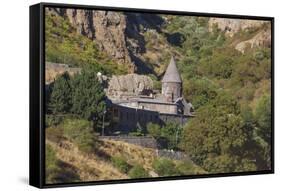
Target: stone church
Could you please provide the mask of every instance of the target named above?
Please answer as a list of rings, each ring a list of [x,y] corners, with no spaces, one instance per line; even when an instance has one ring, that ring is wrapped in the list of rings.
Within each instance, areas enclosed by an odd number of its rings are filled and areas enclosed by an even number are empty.
[[[137,86],[139,90],[121,87],[123,88],[122,94],[108,92],[107,94],[110,102],[108,115],[114,124],[114,131],[118,131],[124,133],[128,133],[136,130],[138,126],[145,127],[149,122],[156,123],[162,126],[170,122],[179,123],[177,124],[182,125],[192,116],[193,107],[191,103],[185,100],[182,94],[182,80],[177,68],[174,57],[172,57],[161,82],[162,84],[161,92],[154,91],[150,84],[152,80],[148,77],[135,74],[131,74],[131,78],[125,77],[120,83],[121,85],[125,83],[133,83],[128,87]],[[113,84],[112,86],[117,87],[116,81],[121,80],[112,78]]]

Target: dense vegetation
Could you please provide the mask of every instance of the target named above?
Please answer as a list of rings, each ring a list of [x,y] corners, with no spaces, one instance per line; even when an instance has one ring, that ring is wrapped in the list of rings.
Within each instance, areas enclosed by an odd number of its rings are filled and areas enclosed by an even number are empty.
[[[47,101],[47,106],[49,114],[54,115],[72,114],[84,119],[89,120],[95,118],[97,122],[102,116],[105,109],[105,94],[102,87],[97,78],[95,70],[89,69],[83,69],[80,74],[76,74],[75,76],[71,77],[66,73],[58,77],[51,85],[50,92]]]
[[[165,145],[167,149],[179,149],[179,144],[181,140],[182,136],[182,128],[179,124],[175,123],[169,123],[164,126],[160,127],[160,125],[158,124],[152,123],[148,123],[147,128],[148,134],[153,137],[158,141],[161,142],[161,145]]]
[[[149,74],[153,79],[157,90],[160,86],[159,79],[170,57],[167,52],[173,53],[176,57],[178,66],[184,82],[183,87],[183,96],[195,106],[196,115],[183,127],[173,123],[167,125],[163,128],[156,124],[148,124],[146,128],[139,125],[137,131],[130,134],[137,136],[150,135],[160,141],[164,141],[169,149],[178,149],[186,152],[195,164],[203,168],[205,173],[238,172],[270,169],[271,165],[271,73],[271,48],[262,47],[248,48],[242,53],[236,50],[234,44],[238,42],[252,38],[258,31],[270,26],[266,25],[250,30],[240,31],[230,38],[225,36],[224,32],[214,26],[212,32],[209,31],[208,18],[192,17],[164,16],[168,22],[163,25],[160,32],[150,30],[143,33],[147,52],[143,58],[156,73]],[[92,128],[100,128],[100,124],[105,108],[105,95],[101,86],[96,77],[96,71],[102,71],[107,74],[123,74],[127,72],[126,66],[120,66],[99,51],[94,41],[76,33],[75,29],[71,26],[67,19],[50,14],[46,16],[46,60],[53,62],[66,63],[72,66],[83,68],[81,73],[71,77],[66,73],[58,77],[50,86],[50,90],[47,100],[48,115],[47,120],[47,127],[64,127],[62,128],[47,128],[47,138],[54,141],[65,138],[78,145],[80,151],[89,152],[96,147],[97,141]],[[154,161],[153,168],[160,176],[174,176],[195,173],[194,164],[184,161],[180,163],[161,158]],[[110,158],[110,162],[121,172],[132,178],[137,178],[149,176],[146,170],[138,164],[133,166],[124,158],[118,156]],[[47,180],[54,181],[61,170],[56,166],[59,163],[51,149],[47,147]],[[160,49],[164,51],[159,63],[153,63],[155,56]],[[90,124],[91,119],[95,119],[96,124]]]
[[[208,18],[192,17],[184,17],[171,16],[167,17],[169,22],[162,28],[165,33],[177,35],[179,37],[170,43],[176,53],[178,60],[178,66],[185,84],[183,88],[185,98],[191,101],[196,111],[196,115],[184,128],[183,136],[181,142],[181,148],[189,154],[195,163],[202,167],[207,171],[212,173],[244,171],[261,170],[270,168],[271,112],[270,80],[271,76],[271,52],[270,48],[260,47],[246,49],[244,54],[236,50],[233,45],[234,43],[249,39],[256,35],[258,31],[270,26],[266,24],[253,30],[241,31],[236,34],[231,38],[225,37],[224,31],[220,31],[215,25],[213,28],[213,32],[209,32]],[[151,126],[149,128],[152,135],[156,137],[161,136],[162,132],[157,127]]]

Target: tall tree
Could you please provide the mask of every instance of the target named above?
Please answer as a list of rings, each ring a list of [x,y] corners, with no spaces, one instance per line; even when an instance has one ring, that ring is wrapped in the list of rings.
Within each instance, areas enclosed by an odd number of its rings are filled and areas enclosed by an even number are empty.
[[[105,94],[101,85],[97,78],[95,71],[91,69],[84,69],[86,70],[82,70],[81,74],[78,74],[74,76],[72,83],[73,94],[72,95],[72,104],[73,102],[72,111],[73,113],[77,114],[83,118],[89,120],[93,118],[100,119],[104,113],[105,109]]]
[[[50,108],[52,112],[56,114],[59,113],[66,113],[70,111],[71,107],[71,93],[70,78],[67,72],[65,73],[64,73],[55,80],[53,86],[52,92],[50,98]]]

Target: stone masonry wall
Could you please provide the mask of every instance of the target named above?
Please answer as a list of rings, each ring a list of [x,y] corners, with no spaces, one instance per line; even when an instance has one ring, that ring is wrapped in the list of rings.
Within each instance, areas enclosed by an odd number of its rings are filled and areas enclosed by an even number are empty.
[[[152,137],[146,137],[128,136],[102,136],[98,137],[101,139],[105,139],[112,140],[121,141],[136,145],[142,146],[143,147],[157,149],[158,147],[157,141]]]

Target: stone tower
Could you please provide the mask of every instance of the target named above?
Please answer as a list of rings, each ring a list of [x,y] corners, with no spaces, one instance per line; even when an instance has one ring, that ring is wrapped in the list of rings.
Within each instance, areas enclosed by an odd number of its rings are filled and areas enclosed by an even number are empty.
[[[165,97],[167,101],[172,102],[176,101],[178,99],[176,98],[182,97],[182,80],[179,73],[173,56],[172,56],[169,64],[167,68],[164,76],[162,80],[162,93]]]

